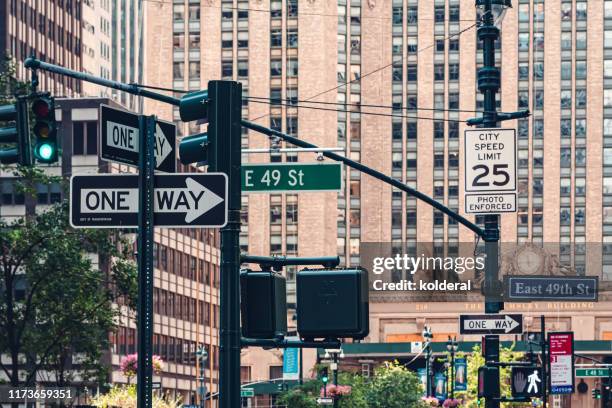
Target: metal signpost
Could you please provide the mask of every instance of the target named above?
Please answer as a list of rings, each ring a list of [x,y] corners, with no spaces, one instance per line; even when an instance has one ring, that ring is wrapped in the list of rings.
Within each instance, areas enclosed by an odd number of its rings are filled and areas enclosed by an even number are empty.
[[[523,332],[522,323],[523,319],[522,315],[516,314],[497,315],[489,314],[484,315],[460,315],[460,334],[519,334]]]
[[[549,359],[548,363],[549,367],[550,389],[550,394],[569,394],[574,392],[574,337],[573,332],[557,332],[548,334]]]
[[[155,180],[155,192],[153,198],[155,214],[155,226],[160,227],[191,228],[214,228],[224,226],[227,222],[227,191],[228,185],[226,175],[221,173],[182,173],[171,175],[157,175],[151,178]],[[100,174],[98,175],[74,175],[71,179],[71,194],[70,217],[71,225],[76,228],[132,228],[138,226],[138,215],[141,208],[138,198],[139,184],[139,176],[126,174]]]
[[[516,212],[516,133],[514,129],[487,129],[486,128],[465,130],[464,166],[465,170],[464,184],[465,212],[478,214]]]
[[[100,105],[100,150],[102,159],[135,166],[139,166],[139,154],[141,143],[139,132],[139,115],[126,111],[109,107],[105,105]],[[173,174],[176,170],[176,127],[173,123],[162,121],[156,119],[154,127],[154,151],[156,164],[155,170]]]
[[[269,163],[267,164],[253,164],[243,165],[241,170],[242,188],[245,193],[265,192],[326,191],[339,191],[341,188],[342,166],[338,163],[311,163],[307,164],[281,163]]]
[[[597,301],[598,297],[598,277],[594,276],[584,277],[578,277],[566,276],[562,277],[546,276],[518,276],[506,275],[504,277],[505,299],[512,301],[563,300],[573,301],[577,300],[590,301]]]

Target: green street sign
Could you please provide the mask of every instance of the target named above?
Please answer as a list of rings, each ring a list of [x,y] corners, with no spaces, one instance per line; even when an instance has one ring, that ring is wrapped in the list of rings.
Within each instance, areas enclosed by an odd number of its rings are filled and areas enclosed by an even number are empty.
[[[610,369],[606,368],[577,368],[575,371],[575,377],[607,377],[612,374],[612,366]]]
[[[311,163],[307,164],[281,163],[270,163],[266,164],[247,164],[242,166],[242,172],[241,176],[242,184],[242,191],[246,193],[268,192],[331,191],[339,191],[342,185],[341,178],[342,172],[340,163]]]
[[[245,398],[254,397],[255,395],[254,388],[241,388],[241,398]]]

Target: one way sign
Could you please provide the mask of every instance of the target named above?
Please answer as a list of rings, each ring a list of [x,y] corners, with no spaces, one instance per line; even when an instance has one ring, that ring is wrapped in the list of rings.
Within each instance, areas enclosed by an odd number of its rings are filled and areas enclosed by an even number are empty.
[[[135,166],[139,165],[140,138],[139,123],[139,115],[100,104],[100,150],[102,159]],[[155,132],[155,146],[156,170],[173,174],[176,170],[176,126],[171,123],[157,120]]]
[[[522,315],[516,314],[510,315],[460,315],[460,334],[515,334],[522,333]]]
[[[158,227],[193,228],[212,228],[223,227],[227,222],[227,176],[222,173],[182,173],[173,175],[156,175],[154,197],[154,224]],[[71,179],[70,223],[75,228],[134,228],[138,226],[139,197],[138,190],[138,175],[126,174],[100,174],[98,175],[75,175]]]

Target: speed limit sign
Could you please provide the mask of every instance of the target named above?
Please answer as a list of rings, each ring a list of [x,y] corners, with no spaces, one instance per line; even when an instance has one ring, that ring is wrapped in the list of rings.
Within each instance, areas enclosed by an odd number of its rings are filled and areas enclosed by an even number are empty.
[[[516,133],[514,129],[471,129],[465,131],[464,144],[464,200],[466,213],[474,213],[478,214],[489,213],[516,212]]]

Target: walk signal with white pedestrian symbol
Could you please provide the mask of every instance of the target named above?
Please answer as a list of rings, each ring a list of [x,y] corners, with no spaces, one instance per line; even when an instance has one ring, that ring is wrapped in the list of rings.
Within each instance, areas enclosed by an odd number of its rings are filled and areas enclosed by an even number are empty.
[[[533,367],[513,367],[511,380],[512,390],[512,395],[515,397],[537,397],[541,396],[543,390],[542,381],[542,372],[541,368],[532,366]]]

